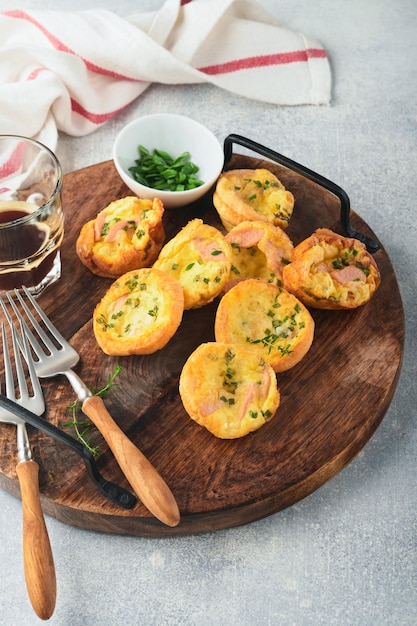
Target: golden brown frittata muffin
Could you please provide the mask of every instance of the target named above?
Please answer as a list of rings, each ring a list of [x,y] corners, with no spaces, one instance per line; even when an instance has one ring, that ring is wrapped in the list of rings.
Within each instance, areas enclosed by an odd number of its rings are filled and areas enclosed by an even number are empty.
[[[238,438],[258,429],[273,417],[279,405],[280,397],[275,373],[270,365],[255,352],[240,345],[210,342],[202,344],[190,355],[183,368],[180,378],[179,391],[185,409],[192,419],[209,430],[215,436],[225,439]]]
[[[162,202],[157,198],[150,200],[129,196],[111,203],[98,214],[96,218],[83,225],[76,243],[76,251],[83,264],[95,274],[104,277],[115,278],[131,270],[151,266],[157,257],[165,238],[162,220],[164,209]]]
[[[113,283],[95,309],[93,316],[93,329],[98,344],[106,354],[120,356],[150,354],[164,347],[175,333],[182,320],[183,308],[183,290],[176,280],[162,272],[153,268],[143,268],[124,274]]]
[[[292,262],[283,269],[283,284],[285,288],[293,293],[308,306],[321,309],[352,309],[360,306],[368,302],[380,283],[380,275],[376,262],[363,243],[356,239],[344,237],[328,229],[317,229],[313,234],[294,248]]]
[[[292,193],[286,190],[284,186],[275,175],[266,169],[242,169],[223,172],[219,177],[213,197],[213,203],[227,231],[246,220],[261,220],[286,229],[292,215],[294,204],[294,197]]]
[[[217,309],[215,321],[215,341],[241,344],[253,350],[271,364],[275,372],[281,372],[291,368],[301,361],[311,347],[314,334],[314,321],[306,307],[292,294],[280,287],[254,279],[248,279],[237,284],[224,295]]]
[[[249,278],[258,278],[267,282],[278,285],[282,285],[282,277],[283,267],[291,261],[293,245],[287,234],[280,228],[269,223],[260,221],[244,221],[234,228],[226,235],[226,239],[230,242],[233,250],[233,256],[231,274],[225,290],[230,288],[239,281]]]
[[[231,246],[222,233],[214,227],[206,224],[200,219],[196,218],[188,223],[175,237],[165,244],[160,253],[154,267],[166,272],[180,282],[184,292],[184,309],[198,308],[207,304],[220,294],[230,274],[232,255]]]

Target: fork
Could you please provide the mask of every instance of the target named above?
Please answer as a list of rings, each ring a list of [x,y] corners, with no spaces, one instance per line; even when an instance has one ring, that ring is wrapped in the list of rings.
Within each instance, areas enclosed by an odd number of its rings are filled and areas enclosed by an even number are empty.
[[[23,514],[23,552],[26,586],[33,609],[41,619],[49,619],[54,611],[56,599],[56,579],[54,563],[49,537],[43,514],[40,498],[38,477],[39,467],[32,457],[29,440],[24,421],[5,409],[0,409],[0,421],[17,424],[18,461],[16,469],[20,486]],[[29,363],[27,367],[30,380],[31,392],[28,388],[17,337],[17,330],[14,324],[11,325],[12,348],[14,355],[15,376],[13,369],[7,334],[4,322],[1,322],[1,330],[5,379],[5,387],[7,398],[26,408],[30,409],[37,415],[41,415],[44,411],[45,406],[42,391],[33,366]],[[15,381],[18,388],[18,396],[16,396]]]
[[[23,286],[23,292],[50,334],[49,336],[39,323],[20,291],[7,292],[7,298],[17,318],[22,325],[35,355],[35,372],[40,378],[51,377],[61,374],[66,376],[82,404],[82,410],[91,420],[102,434],[125,476],[141,501],[157,519],[169,526],[176,526],[180,520],[180,513],[175,499],[170,489],[157,470],[119,427],[108,412],[101,397],[94,395],[72,369],[79,361],[79,354],[64,338],[52,323],[27,289]],[[41,345],[29,328],[18,306],[17,301],[43,345]]]

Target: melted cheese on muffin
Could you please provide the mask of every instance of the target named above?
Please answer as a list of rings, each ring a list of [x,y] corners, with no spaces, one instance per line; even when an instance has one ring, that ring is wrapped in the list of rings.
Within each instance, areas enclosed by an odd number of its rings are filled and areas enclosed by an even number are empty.
[[[363,243],[355,239],[344,237],[328,229],[317,229],[315,233],[295,247],[293,254],[292,263],[284,268],[283,275],[284,287],[293,293],[308,306],[323,309],[352,309],[367,303],[380,283],[380,275],[376,262]]]
[[[260,220],[270,223],[283,229],[287,228],[289,222],[292,215],[294,204],[294,197],[292,193],[286,190],[284,186],[274,174],[265,169],[244,169],[240,170],[232,170],[222,173],[218,180],[213,197],[213,202],[225,228],[229,230],[243,221],[248,220],[255,221]]]
[[[180,232],[163,247],[154,266],[175,278],[182,286],[184,293],[184,309],[198,308],[210,302],[220,294],[228,278],[231,268],[232,250],[230,245],[220,231],[214,227],[203,223],[201,219],[196,218],[188,223]]]
[[[237,284],[224,295],[217,309],[215,321],[215,341],[242,344],[256,351],[258,355],[268,361],[276,372],[281,372],[289,369],[295,365],[306,355],[312,344],[314,332],[314,322],[308,310],[294,295],[279,287],[254,279],[248,279]]]
[[[162,202],[157,198],[151,200],[130,196],[113,202],[100,212],[95,219],[84,224],[76,243],[76,251],[83,264],[95,274],[104,277],[115,278],[131,270],[151,266],[157,257],[163,243],[165,236],[162,220],[164,209]]]
[[[192,419],[218,437],[225,439],[238,438],[258,429],[273,417],[279,405],[280,397],[275,374],[271,366],[256,353],[242,346],[238,345],[209,342],[200,345],[190,356],[184,366],[180,376],[179,391],[185,409]]]
[[[120,356],[135,354],[150,354],[164,347],[176,331],[182,319],[183,309],[183,290],[177,281],[159,270],[143,268],[126,273],[113,283],[95,309],[93,316],[93,329],[98,344],[106,354]]]
[[[239,281],[249,278],[258,278],[277,285],[282,285],[282,277],[283,267],[291,261],[293,245],[287,234],[280,228],[268,223],[260,221],[244,221],[234,228],[226,235],[226,239],[231,243],[233,254],[231,274],[225,290],[230,288]]]

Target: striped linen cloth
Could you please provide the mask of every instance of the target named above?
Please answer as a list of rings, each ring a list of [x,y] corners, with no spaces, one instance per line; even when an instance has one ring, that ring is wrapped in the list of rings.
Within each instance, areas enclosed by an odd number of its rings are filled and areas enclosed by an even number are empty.
[[[330,101],[331,75],[327,53],[316,40],[281,26],[277,20],[256,3],[246,0],[167,0],[158,12],[135,14],[125,19],[107,10],[64,11],[46,10],[11,10],[0,13],[0,132],[34,137],[54,148],[60,130],[76,137],[92,132],[114,116],[144,92],[151,83],[176,84],[210,83],[238,95],[280,105],[325,104]]]

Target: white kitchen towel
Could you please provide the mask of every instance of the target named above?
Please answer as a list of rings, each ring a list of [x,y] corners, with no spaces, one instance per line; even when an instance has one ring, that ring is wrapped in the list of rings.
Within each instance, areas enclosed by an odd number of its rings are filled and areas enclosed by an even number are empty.
[[[135,14],[125,19],[107,10],[66,11],[36,10],[31,11],[13,10],[0,13],[0,134],[19,134],[39,139],[54,149],[59,130],[74,136],[90,133],[106,122],[139,96],[152,82],[175,85],[207,82],[245,97],[282,105],[325,104],[330,101],[331,75],[327,54],[320,43],[310,37],[286,28],[257,4],[248,0],[167,0],[158,12]]]

